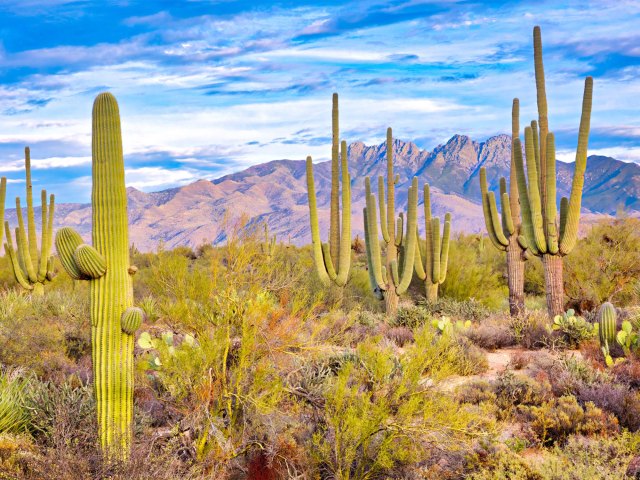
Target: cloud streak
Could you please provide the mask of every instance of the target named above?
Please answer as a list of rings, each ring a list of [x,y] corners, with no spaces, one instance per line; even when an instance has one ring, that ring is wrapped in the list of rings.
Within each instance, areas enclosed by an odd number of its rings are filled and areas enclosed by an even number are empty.
[[[612,155],[627,161],[640,161],[640,125],[634,104],[628,100],[640,94],[638,22],[640,7],[636,2],[538,2],[534,11],[526,1],[513,2],[390,0],[248,2],[244,1],[215,2],[193,1],[157,8],[154,2],[107,2],[60,0],[30,0],[14,2],[0,0],[0,28],[4,29],[0,49],[0,172],[11,180],[10,195],[18,193],[23,145],[31,145],[37,182],[53,186],[73,185],[59,193],[61,201],[85,201],[89,199],[91,104],[94,96],[101,90],[113,91],[120,103],[129,184],[147,190],[176,186],[201,178],[214,178],[263,161],[286,158],[329,157],[330,97],[333,90],[341,94],[341,129],[347,141],[383,142],[386,126],[393,126],[395,135],[429,150],[458,132],[479,139],[509,131],[511,98],[520,97],[523,123],[536,116],[530,31],[534,24],[542,24],[551,122],[563,158],[571,158],[578,126],[583,78],[595,75],[592,152]]]

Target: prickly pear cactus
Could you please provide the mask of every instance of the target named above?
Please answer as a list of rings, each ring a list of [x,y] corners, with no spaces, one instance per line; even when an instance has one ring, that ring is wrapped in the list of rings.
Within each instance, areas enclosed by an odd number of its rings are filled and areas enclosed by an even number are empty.
[[[133,402],[133,357],[134,339],[133,335],[142,322],[143,316],[141,309],[133,307],[132,275],[137,270],[129,264],[129,253],[127,204],[119,111],[116,99],[109,93],[101,93],[96,99],[93,106],[92,155],[93,180],[92,193],[93,246],[84,244],[79,234],[70,228],[61,228],[56,235],[56,246],[62,265],[73,279],[90,281],[90,290],[93,369],[99,432],[101,446],[107,458],[126,458],[129,453],[132,436]]]

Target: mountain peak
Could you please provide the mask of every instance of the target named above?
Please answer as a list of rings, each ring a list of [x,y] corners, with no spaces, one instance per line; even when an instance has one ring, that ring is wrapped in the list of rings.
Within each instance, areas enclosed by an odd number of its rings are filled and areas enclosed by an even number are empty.
[[[161,239],[169,249],[179,245],[197,246],[205,241],[214,242],[224,241],[226,225],[245,213],[251,222],[267,221],[270,231],[282,238],[290,237],[297,245],[310,242],[305,165],[304,160],[274,160],[211,181],[201,180],[188,185],[153,193],[145,193],[131,187],[127,189],[129,200],[130,239],[143,251],[154,250]],[[406,208],[406,194],[411,176],[417,176],[421,185],[428,182],[433,188],[432,201],[434,211],[441,215],[446,211],[452,212],[454,231],[478,232],[484,230],[478,178],[480,167],[486,167],[489,189],[497,190],[499,177],[509,177],[511,142],[510,136],[502,134],[479,143],[465,135],[455,135],[432,151],[422,150],[412,142],[394,139],[393,143],[395,172],[400,175],[396,200],[397,211]],[[588,212],[613,214],[621,203],[629,210],[640,210],[640,166],[621,162],[607,157],[588,157],[582,206]],[[353,235],[362,234],[362,209],[364,205],[364,177],[386,176],[386,143],[368,146],[361,142],[349,144],[349,169],[352,179],[352,221]],[[325,161],[314,165],[314,173],[319,219],[323,236],[328,224],[331,183],[331,164]],[[74,205],[64,204],[59,206],[58,225],[74,225],[83,236],[91,236],[91,205]],[[559,197],[570,193],[574,165],[558,162],[557,192]],[[15,223],[15,211],[7,210],[8,220]]]

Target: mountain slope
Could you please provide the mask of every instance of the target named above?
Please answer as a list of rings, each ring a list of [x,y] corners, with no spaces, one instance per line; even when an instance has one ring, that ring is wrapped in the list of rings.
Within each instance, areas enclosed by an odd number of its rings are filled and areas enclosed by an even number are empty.
[[[221,243],[225,238],[225,226],[244,213],[253,224],[266,221],[279,240],[302,244],[310,242],[305,171],[305,162],[301,160],[275,160],[211,181],[201,180],[186,186],[153,193],[145,193],[132,188],[128,188],[131,241],[141,250],[153,250],[161,241],[169,248],[179,245],[196,246],[204,242]],[[427,181],[432,187],[432,208],[435,215],[442,216],[447,210],[453,214],[453,228],[457,231],[477,232],[484,230],[478,178],[480,167],[486,167],[491,189],[497,189],[500,177],[509,175],[511,138],[505,134],[492,137],[483,142],[476,142],[466,136],[456,134],[445,144],[437,147],[431,152],[419,149],[414,143],[397,140],[393,143],[395,170],[400,176],[397,192],[397,209],[406,206],[406,194],[411,176],[417,175],[421,185]],[[588,162],[583,200],[583,210],[587,218],[614,214],[620,205],[629,210],[640,211],[640,166],[601,156],[590,156]],[[348,152],[352,186],[353,235],[362,235],[362,209],[364,205],[364,177],[371,176],[377,183],[376,176],[386,174],[386,144],[368,146],[360,142],[350,144]],[[91,205],[65,204],[57,206],[56,225],[74,226],[86,239],[90,237]],[[330,187],[330,161],[314,165],[314,172],[322,233],[327,231]],[[558,196],[568,196],[571,188],[573,164],[558,162]],[[15,211],[7,210],[8,220],[15,226]]]

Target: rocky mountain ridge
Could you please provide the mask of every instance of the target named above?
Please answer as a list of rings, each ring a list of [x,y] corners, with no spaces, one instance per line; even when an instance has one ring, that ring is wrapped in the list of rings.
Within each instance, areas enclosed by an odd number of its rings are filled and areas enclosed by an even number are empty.
[[[225,241],[225,225],[236,221],[242,212],[252,224],[267,222],[280,241],[304,244],[310,242],[305,169],[304,160],[274,160],[211,181],[201,180],[185,186],[147,194],[133,188],[128,189],[131,242],[142,251],[154,250],[161,242],[170,248],[180,245],[196,246],[205,242],[219,243]],[[499,177],[509,175],[511,138],[507,135],[494,136],[481,143],[463,135],[454,135],[447,143],[429,151],[420,149],[415,143],[396,139],[393,143],[395,172],[401,175],[397,191],[397,209],[404,208],[409,180],[414,175],[418,176],[420,184],[427,182],[431,185],[433,213],[442,217],[447,210],[452,213],[454,231],[477,232],[484,230],[478,178],[480,168],[486,166],[491,189],[497,189]],[[614,214],[620,206],[631,211],[640,211],[640,166],[601,156],[591,156],[588,161],[583,202],[584,218],[591,219]],[[386,144],[368,146],[359,141],[348,146],[349,164],[352,181],[352,195],[353,235],[362,234],[362,209],[364,205],[364,177],[386,174]],[[56,224],[74,227],[87,239],[91,235],[91,206],[87,204],[63,204],[57,206]],[[314,165],[319,214],[322,232],[327,232],[330,187],[330,161]],[[568,196],[571,186],[573,164],[558,162],[558,196]],[[15,212],[7,209],[7,219],[15,225]]]

